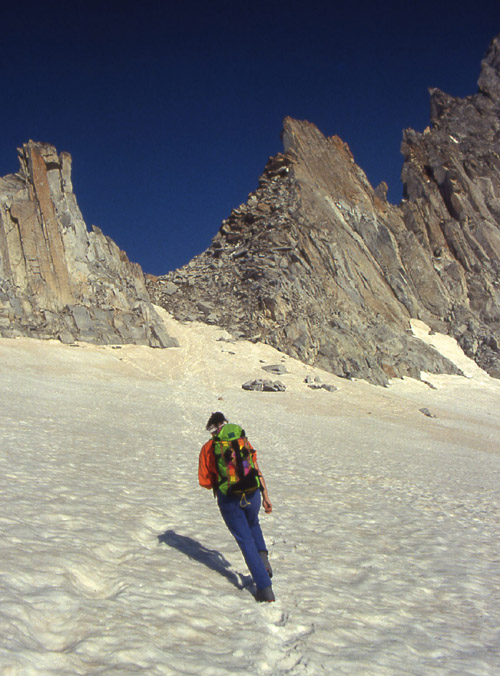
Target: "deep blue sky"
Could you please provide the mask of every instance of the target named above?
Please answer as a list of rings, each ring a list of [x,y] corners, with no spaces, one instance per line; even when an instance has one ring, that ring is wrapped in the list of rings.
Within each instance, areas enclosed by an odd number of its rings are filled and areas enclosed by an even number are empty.
[[[72,0],[40,0],[2,8],[0,46],[0,175],[18,171],[16,148],[29,139],[48,142],[72,154],[74,189],[86,223],[97,225],[149,273],[162,274],[183,264],[207,247],[223,219],[254,190],[268,157],[282,150],[280,136],[282,121],[286,115],[314,122],[325,135],[337,134],[349,144],[355,158],[374,186],[384,179],[389,185],[389,200],[400,201],[401,137],[403,128],[425,129],[429,116],[428,87],[436,86],[457,97],[476,93],[480,63],[491,39],[500,31],[500,2],[399,1],[395,2],[246,1]]]

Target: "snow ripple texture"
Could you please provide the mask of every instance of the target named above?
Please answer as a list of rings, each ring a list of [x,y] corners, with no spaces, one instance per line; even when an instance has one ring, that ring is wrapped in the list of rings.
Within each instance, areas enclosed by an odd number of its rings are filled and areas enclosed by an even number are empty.
[[[133,347],[68,346],[25,340],[0,340],[0,492],[0,674],[8,676],[55,675],[270,675],[492,675],[500,672],[500,525],[498,520],[500,472],[498,407],[500,386],[482,373],[470,378],[434,378],[434,386],[403,380],[385,388],[338,380],[281,355],[266,346],[220,341],[220,331],[212,327],[180,326],[171,321],[167,329],[178,336],[182,347],[167,350]],[[251,581],[240,554],[222,522],[212,495],[197,486],[197,460],[208,415],[218,408],[244,426],[257,449],[274,505],[273,515],[261,517],[274,571],[275,604],[255,604]],[[262,363],[287,362],[286,393],[244,392],[240,385],[250,377],[259,377]],[[308,373],[336,383],[338,392],[312,391],[302,382]],[[420,408],[427,407],[436,417],[423,416]]]

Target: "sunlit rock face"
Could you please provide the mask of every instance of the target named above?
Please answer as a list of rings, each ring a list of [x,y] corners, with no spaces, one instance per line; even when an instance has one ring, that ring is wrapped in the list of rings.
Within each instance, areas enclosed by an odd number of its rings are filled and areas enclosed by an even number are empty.
[[[164,347],[173,344],[151,303],[140,266],[131,263],[114,242],[95,227],[89,233],[75,199],[71,181],[71,157],[66,153],[58,154],[53,146],[30,141],[19,150],[20,172],[0,179],[0,334],[9,337],[27,335],[39,338],[58,338],[66,343],[80,340],[97,343],[135,343]]]
[[[421,318],[434,329],[455,336],[468,354],[494,376],[500,376],[499,346],[500,324],[499,268],[500,252],[500,124],[500,41],[494,39],[482,64],[478,93],[464,100],[452,98],[436,90],[431,91],[431,127],[422,133],[406,130],[402,142],[404,199],[398,207],[387,202],[385,183],[373,189],[362,170],[356,165],[347,145],[337,137],[327,138],[311,123],[286,118],[282,134],[284,151],[268,161],[256,191],[223,222],[210,247],[183,268],[147,282],[153,298],[180,319],[200,320],[226,327],[235,334],[268,343],[293,356],[344,377],[359,377],[384,385],[389,377],[409,375],[419,377],[420,371],[454,373],[456,367],[411,335],[409,319]]]
[[[30,141],[19,150],[20,172],[0,179],[0,334],[6,336],[28,335],[40,338],[58,338],[64,342],[135,343],[157,346],[172,345],[151,300],[185,320],[200,320],[223,326],[236,335],[266,342],[293,356],[344,377],[358,377],[383,385],[390,377],[419,376],[421,371],[455,373],[453,364],[411,335],[410,318],[422,319],[434,329],[455,336],[468,355],[492,375],[500,377],[500,139],[500,39],[494,38],[482,63],[477,93],[462,100],[431,89],[430,127],[421,133],[406,129],[402,141],[404,199],[398,206],[387,203],[385,183],[374,190],[341,138],[324,136],[312,123],[286,118],[283,127],[283,152],[269,159],[255,192],[223,222],[210,247],[184,267],[159,278],[144,278],[143,271],[97,228],[87,231],[71,185],[71,157],[49,145]]]

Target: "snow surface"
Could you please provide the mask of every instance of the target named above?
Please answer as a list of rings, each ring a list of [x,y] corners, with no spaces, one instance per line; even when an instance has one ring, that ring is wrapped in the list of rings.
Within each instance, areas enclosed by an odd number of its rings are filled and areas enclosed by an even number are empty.
[[[500,474],[499,384],[466,359],[452,340],[432,334],[418,321],[413,332],[461,364],[467,377],[423,375],[427,383],[405,379],[384,388],[340,379],[304,365],[266,346],[223,340],[228,335],[214,327],[177,323],[165,314],[169,332],[179,338],[181,347],[162,350],[133,346],[73,346],[23,339],[0,339],[0,673],[7,676],[96,674],[109,675],[296,675],[339,674],[377,676],[416,674],[492,675],[500,673],[500,526],[498,517]],[[245,428],[259,455],[275,510],[261,519],[273,567],[276,604],[256,604],[241,553],[223,524],[212,494],[197,485],[197,460],[208,415],[218,409]],[[281,393],[247,392],[240,387],[248,379],[270,377],[260,367],[283,362],[290,373],[280,376],[288,391]],[[303,381],[308,374],[338,386],[338,391],[312,390]]]

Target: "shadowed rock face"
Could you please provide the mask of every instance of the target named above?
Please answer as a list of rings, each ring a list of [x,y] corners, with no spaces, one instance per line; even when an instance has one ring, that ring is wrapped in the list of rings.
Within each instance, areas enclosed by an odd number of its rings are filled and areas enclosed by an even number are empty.
[[[406,199],[401,207],[406,226],[415,236],[424,253],[428,257],[444,287],[440,303],[436,294],[419,293],[420,304],[438,319],[443,320],[449,333],[457,338],[465,352],[492,375],[500,377],[500,114],[500,35],[492,41],[482,65],[478,93],[465,99],[453,98],[436,89],[431,90],[431,129],[419,134],[409,129],[404,135],[402,149],[405,160],[402,174]],[[408,269],[412,274],[411,255],[408,260]]]
[[[363,172],[355,163],[347,145],[337,137],[325,138],[312,123],[286,118],[283,129],[284,152],[270,159],[254,193],[223,222],[209,249],[182,268],[159,278],[148,279],[151,297],[181,320],[200,320],[224,326],[234,333],[270,344],[291,355],[346,377],[357,376],[383,385],[389,377],[408,375],[419,377],[420,371],[456,373],[454,365],[410,335],[410,317],[422,319],[435,329],[455,336],[466,352],[491,374],[500,377],[500,303],[499,280],[500,246],[500,39],[495,37],[482,64],[478,93],[464,100],[452,98],[435,89],[431,91],[431,128],[422,133],[406,130],[402,145],[405,200],[397,207],[386,202],[384,183],[374,191]]]
[[[0,334],[9,337],[25,335],[41,338],[58,338],[66,343],[78,340],[100,343],[134,343],[165,347],[176,343],[166,333],[162,323],[151,303],[140,266],[129,262],[126,255],[96,227],[88,232],[72,190],[71,177],[71,158],[66,152],[58,156],[53,146],[29,141],[19,152],[20,172],[0,179]]]

